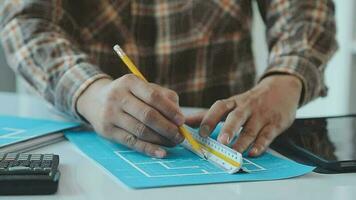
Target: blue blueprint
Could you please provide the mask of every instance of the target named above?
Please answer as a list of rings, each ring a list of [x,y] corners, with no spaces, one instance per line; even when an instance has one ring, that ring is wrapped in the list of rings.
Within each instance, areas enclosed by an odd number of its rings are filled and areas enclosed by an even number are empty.
[[[131,150],[121,145],[109,141],[98,136],[93,132],[80,132],[66,131],[65,136],[82,151],[109,171],[113,175],[126,185],[132,188],[149,188],[170,186],[200,184],[251,181],[258,181],[282,179],[299,176],[311,172],[314,168],[296,163],[292,161],[279,158],[268,153],[256,158],[244,158],[244,162],[243,167],[247,168],[250,172],[246,173],[229,174],[217,167],[200,158],[183,147],[179,146],[168,150],[169,154],[168,158],[162,159],[151,158]]]
[[[0,147],[15,143],[21,141],[27,140],[36,137],[51,133],[57,132],[66,129],[75,127],[79,125],[78,123],[52,121],[35,119],[15,117],[13,116],[4,116],[0,115]]]

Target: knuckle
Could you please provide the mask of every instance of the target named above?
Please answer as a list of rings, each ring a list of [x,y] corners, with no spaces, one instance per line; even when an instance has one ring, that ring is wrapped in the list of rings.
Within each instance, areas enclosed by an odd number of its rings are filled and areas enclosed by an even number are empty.
[[[128,134],[124,136],[123,141],[128,147],[134,147],[136,145],[137,141],[137,137],[133,135],[129,134]]]
[[[145,136],[146,131],[146,127],[145,125],[141,123],[137,123],[135,127],[135,135],[140,138],[144,138],[146,135]]]
[[[127,74],[123,75],[120,79],[121,81],[126,82],[130,82],[136,78],[137,77],[133,74]]]
[[[258,108],[258,99],[254,98],[249,98],[251,99],[247,100],[248,104],[251,108]]]
[[[178,102],[179,101],[179,97],[177,93],[171,90],[169,90],[167,94],[169,99],[174,100],[172,101]]]
[[[155,102],[159,99],[161,95],[159,91],[154,89],[152,89],[148,91],[148,100],[153,103]]]
[[[273,140],[273,138],[274,138],[272,133],[270,132],[265,132],[267,133],[263,134],[260,136],[262,140],[267,142]]]
[[[117,96],[118,96],[116,92],[113,90],[112,90],[108,92],[105,99],[105,102],[107,105],[111,105],[112,103],[117,101]]]
[[[244,135],[245,139],[249,140],[250,141],[255,139],[256,138],[255,135],[251,134],[247,133],[249,134],[246,134]]]
[[[222,101],[221,99],[224,109],[226,110],[230,110],[231,108],[229,107],[232,107],[228,105],[235,102],[234,101],[230,101],[227,99],[223,99]]]
[[[212,107],[219,107],[217,108],[224,106],[225,106],[225,102],[222,100],[217,100],[213,105]]]
[[[153,109],[149,107],[145,109],[144,109],[143,113],[142,117],[143,115],[143,122],[145,123],[149,123],[153,121],[154,121],[154,120],[156,116],[156,111]]]
[[[251,127],[246,127],[245,129],[244,127],[243,134],[246,138],[247,137],[251,138],[255,138],[256,134],[254,130],[255,129],[249,128]]]
[[[130,103],[130,99],[126,96],[122,96],[122,98],[120,100],[121,107],[124,107]]]
[[[152,151],[153,153],[153,148],[151,144],[147,143],[142,143],[141,149],[143,150],[141,151],[148,155],[152,155],[153,154]]]
[[[167,134],[169,139],[174,139],[177,133],[178,133],[178,129],[177,127],[168,125],[169,126],[165,126],[163,131]]]

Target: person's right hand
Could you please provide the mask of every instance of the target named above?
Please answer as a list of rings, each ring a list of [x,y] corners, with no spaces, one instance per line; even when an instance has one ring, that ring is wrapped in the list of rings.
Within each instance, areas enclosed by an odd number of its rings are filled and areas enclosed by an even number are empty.
[[[184,123],[184,117],[178,105],[178,95],[173,91],[151,83],[147,83],[132,74],[127,74],[113,81],[109,79],[101,79],[96,81],[87,88],[79,98],[76,106],[79,113],[92,125],[96,132],[105,137],[112,140],[125,145],[130,148],[147,155],[160,158],[165,157],[167,153],[161,146],[171,147],[181,143],[184,139],[182,135],[178,132],[178,127]]]

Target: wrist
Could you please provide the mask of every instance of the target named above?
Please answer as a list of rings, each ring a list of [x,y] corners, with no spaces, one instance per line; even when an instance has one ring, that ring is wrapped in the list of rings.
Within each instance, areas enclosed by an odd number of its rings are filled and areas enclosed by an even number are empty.
[[[303,86],[302,80],[296,76],[295,76],[291,74],[274,74],[264,77],[261,81],[261,82],[268,81],[283,83],[287,83],[288,84],[294,88],[301,91]]]
[[[96,112],[96,108],[100,103],[100,96],[100,91],[102,91],[104,87],[112,82],[112,80],[108,78],[103,78],[95,81],[89,86],[86,89],[79,97],[76,106],[78,113],[88,121],[90,122],[91,116],[90,118],[91,114],[90,113]]]
[[[303,93],[303,83],[301,79],[291,74],[272,74],[274,75],[269,75],[263,78],[260,82],[260,84],[266,84],[272,86],[271,88],[279,87],[288,92],[289,94],[294,96],[298,101],[299,104],[301,100]]]

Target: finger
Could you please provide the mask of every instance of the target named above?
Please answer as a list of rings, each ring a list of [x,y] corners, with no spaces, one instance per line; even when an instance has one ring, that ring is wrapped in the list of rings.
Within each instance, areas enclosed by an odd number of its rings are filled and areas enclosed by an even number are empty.
[[[113,123],[118,127],[119,127],[134,135],[140,139],[144,141],[149,142],[155,144],[171,147],[175,146],[175,143],[172,142],[167,139],[144,124],[127,113],[121,112]]]
[[[190,126],[196,127],[199,126],[204,116],[206,115],[207,111],[208,110],[203,110],[205,111],[202,111],[186,116],[185,121],[186,124]]]
[[[230,143],[233,138],[235,133],[239,131],[243,124],[245,124],[249,117],[250,117],[251,113],[250,109],[247,108],[243,109],[242,107],[238,107],[233,110],[233,111],[229,113],[219,135],[218,140],[221,143],[227,145]]]
[[[143,141],[139,139],[134,135],[131,134],[125,130],[120,128],[113,128],[113,133],[110,135],[111,139],[130,148],[134,150],[145,154],[149,156],[160,158],[166,157],[167,153],[163,148],[162,148],[158,145],[153,144]]]
[[[225,99],[227,100],[219,100],[215,102],[207,112],[205,116],[203,117],[200,128],[200,135],[204,137],[208,137],[211,133],[212,130],[214,129],[218,122],[220,122],[223,117],[235,107],[235,102],[232,100]]]
[[[266,125],[260,132],[260,133],[257,138],[249,153],[249,156],[258,156],[262,154],[276,137],[278,136],[278,130],[272,125]]]
[[[155,109],[146,104],[140,100],[132,96],[128,96],[125,101],[130,103],[124,103],[122,106],[123,111],[129,114],[136,119],[140,121],[144,124],[149,127],[162,136],[175,143],[176,144],[181,143],[184,139],[182,135],[180,134],[177,126],[163,116]]]
[[[263,122],[259,120],[259,118],[255,116],[251,116],[245,124],[235,144],[233,144],[233,148],[239,152],[242,153],[250,146],[252,142],[254,142],[257,136],[257,135],[263,126],[264,125]]]
[[[179,106],[179,97],[175,91],[174,93],[174,91],[167,88],[165,88],[153,83],[150,83],[153,88],[154,86],[157,90],[161,89],[163,94],[163,96],[164,96],[175,103]]]
[[[146,83],[141,80],[139,80],[134,84],[130,84],[130,89],[131,93],[144,102],[154,108],[165,116],[165,117],[178,125],[178,126],[183,125],[184,121],[184,116],[181,111],[178,105],[167,98],[166,99],[162,93],[163,91],[162,89],[158,89],[158,87],[153,87],[149,84]]]

